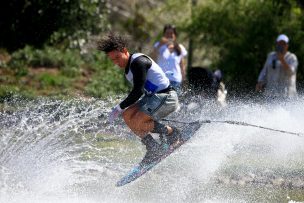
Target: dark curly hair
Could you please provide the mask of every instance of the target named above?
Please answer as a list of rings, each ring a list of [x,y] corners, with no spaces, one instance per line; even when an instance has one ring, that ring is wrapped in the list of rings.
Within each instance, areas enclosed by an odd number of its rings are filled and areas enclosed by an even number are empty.
[[[107,38],[102,39],[97,42],[97,49],[100,51],[104,51],[102,52],[108,53],[114,50],[123,51],[124,47],[125,49],[127,45],[127,40],[122,37],[117,35],[112,32],[107,35]]]

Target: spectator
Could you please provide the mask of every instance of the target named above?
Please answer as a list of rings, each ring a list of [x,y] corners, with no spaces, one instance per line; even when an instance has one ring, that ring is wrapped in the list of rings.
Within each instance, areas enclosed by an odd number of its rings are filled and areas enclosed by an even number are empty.
[[[268,54],[268,56],[263,68],[260,73],[258,78],[258,82],[256,86],[256,91],[263,91],[266,97],[275,98],[286,98],[295,97],[297,93],[296,88],[296,74],[297,70],[298,62],[296,55],[288,51],[288,47],[289,39],[286,35],[282,34],[277,37],[276,42],[276,50]]]
[[[200,67],[192,67],[189,71],[189,83],[191,90],[193,94],[202,96],[203,98],[214,99],[223,107],[227,105],[226,103],[226,99],[227,91],[224,84],[222,80],[223,78],[222,72],[219,69],[213,72],[210,70],[206,68]]]
[[[184,58],[187,54],[185,47],[177,42],[177,32],[175,26],[169,24],[164,26],[163,35],[160,41],[159,41],[154,44],[154,57],[157,63],[163,70],[166,74],[170,81],[170,83],[175,89],[179,91],[181,87],[182,82],[186,79],[186,67]]]

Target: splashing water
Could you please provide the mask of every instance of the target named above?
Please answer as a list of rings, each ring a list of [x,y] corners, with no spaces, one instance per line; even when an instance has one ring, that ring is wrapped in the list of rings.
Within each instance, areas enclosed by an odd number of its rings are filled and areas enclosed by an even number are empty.
[[[107,124],[105,115],[113,104],[109,101],[93,100],[73,100],[65,101],[45,99],[40,99],[33,101],[24,101],[16,100],[5,103],[0,115],[0,202],[161,202],[271,202],[288,201],[287,196],[294,201],[299,199],[293,199],[293,190],[280,190],[273,184],[267,184],[267,181],[287,177],[298,178],[303,177],[304,159],[304,137],[274,132],[256,128],[214,123],[203,125],[195,137],[156,167],[152,171],[133,183],[120,188],[115,187],[116,181],[131,169],[144,156],[145,149],[120,120],[114,125]],[[277,129],[295,132],[304,132],[304,104],[303,100],[288,103],[256,104],[248,102],[232,102],[224,109],[216,108],[212,102],[200,101],[196,103],[184,102],[181,110],[173,115],[172,119],[187,121],[199,119],[222,120],[235,120]],[[257,183],[258,177],[267,177],[262,179]],[[248,175],[253,179],[246,182]],[[279,191],[275,196],[273,191]]]

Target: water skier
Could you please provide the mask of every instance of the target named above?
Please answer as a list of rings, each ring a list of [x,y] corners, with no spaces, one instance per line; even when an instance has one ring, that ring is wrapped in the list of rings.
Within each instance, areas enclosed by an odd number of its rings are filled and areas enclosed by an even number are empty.
[[[143,161],[143,163],[152,161],[162,153],[162,149],[164,145],[159,144],[151,135],[150,132],[154,133],[158,133],[164,137],[169,146],[175,145],[180,140],[180,133],[177,128],[160,123],[159,120],[167,116],[176,110],[178,106],[178,97],[176,92],[170,84],[169,80],[161,69],[151,58],[144,54],[140,53],[129,53],[126,40],[120,36],[111,33],[104,39],[97,42],[98,50],[106,53],[110,60],[119,67],[124,70],[126,78],[133,86],[133,88],[126,98],[112,109],[112,110],[109,114],[109,121],[113,122],[118,116],[122,114],[124,121],[135,134],[140,137],[142,142],[146,147],[147,151]]]

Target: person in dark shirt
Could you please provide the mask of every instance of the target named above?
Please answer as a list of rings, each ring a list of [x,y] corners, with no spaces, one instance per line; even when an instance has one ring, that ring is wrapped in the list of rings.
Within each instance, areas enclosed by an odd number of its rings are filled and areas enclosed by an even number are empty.
[[[189,78],[189,82],[190,92],[193,95],[198,95],[203,98],[208,99],[214,100],[215,98],[216,103],[220,105],[221,107],[225,107],[227,104],[226,99],[227,91],[223,82],[223,76],[222,71],[218,69],[214,71],[214,72],[207,68],[201,67],[191,67],[188,74]]]
[[[98,50],[105,52],[112,62],[122,69],[124,69],[125,75],[127,79],[133,86],[133,87],[127,98],[113,108],[109,115],[109,121],[112,123],[121,113],[125,122],[134,133],[141,138],[143,144],[146,145],[147,153],[143,160],[149,162],[154,158],[161,153],[163,148],[149,133],[158,133],[164,142],[168,142],[168,146],[173,146],[179,142],[180,137],[180,133],[178,129],[174,127],[165,125],[158,121],[176,110],[178,106],[178,99],[176,91],[170,86],[169,80],[159,66],[149,57],[141,53],[137,53],[131,54],[126,47],[126,40],[120,36],[110,33],[107,37],[97,42],[97,46]]]

